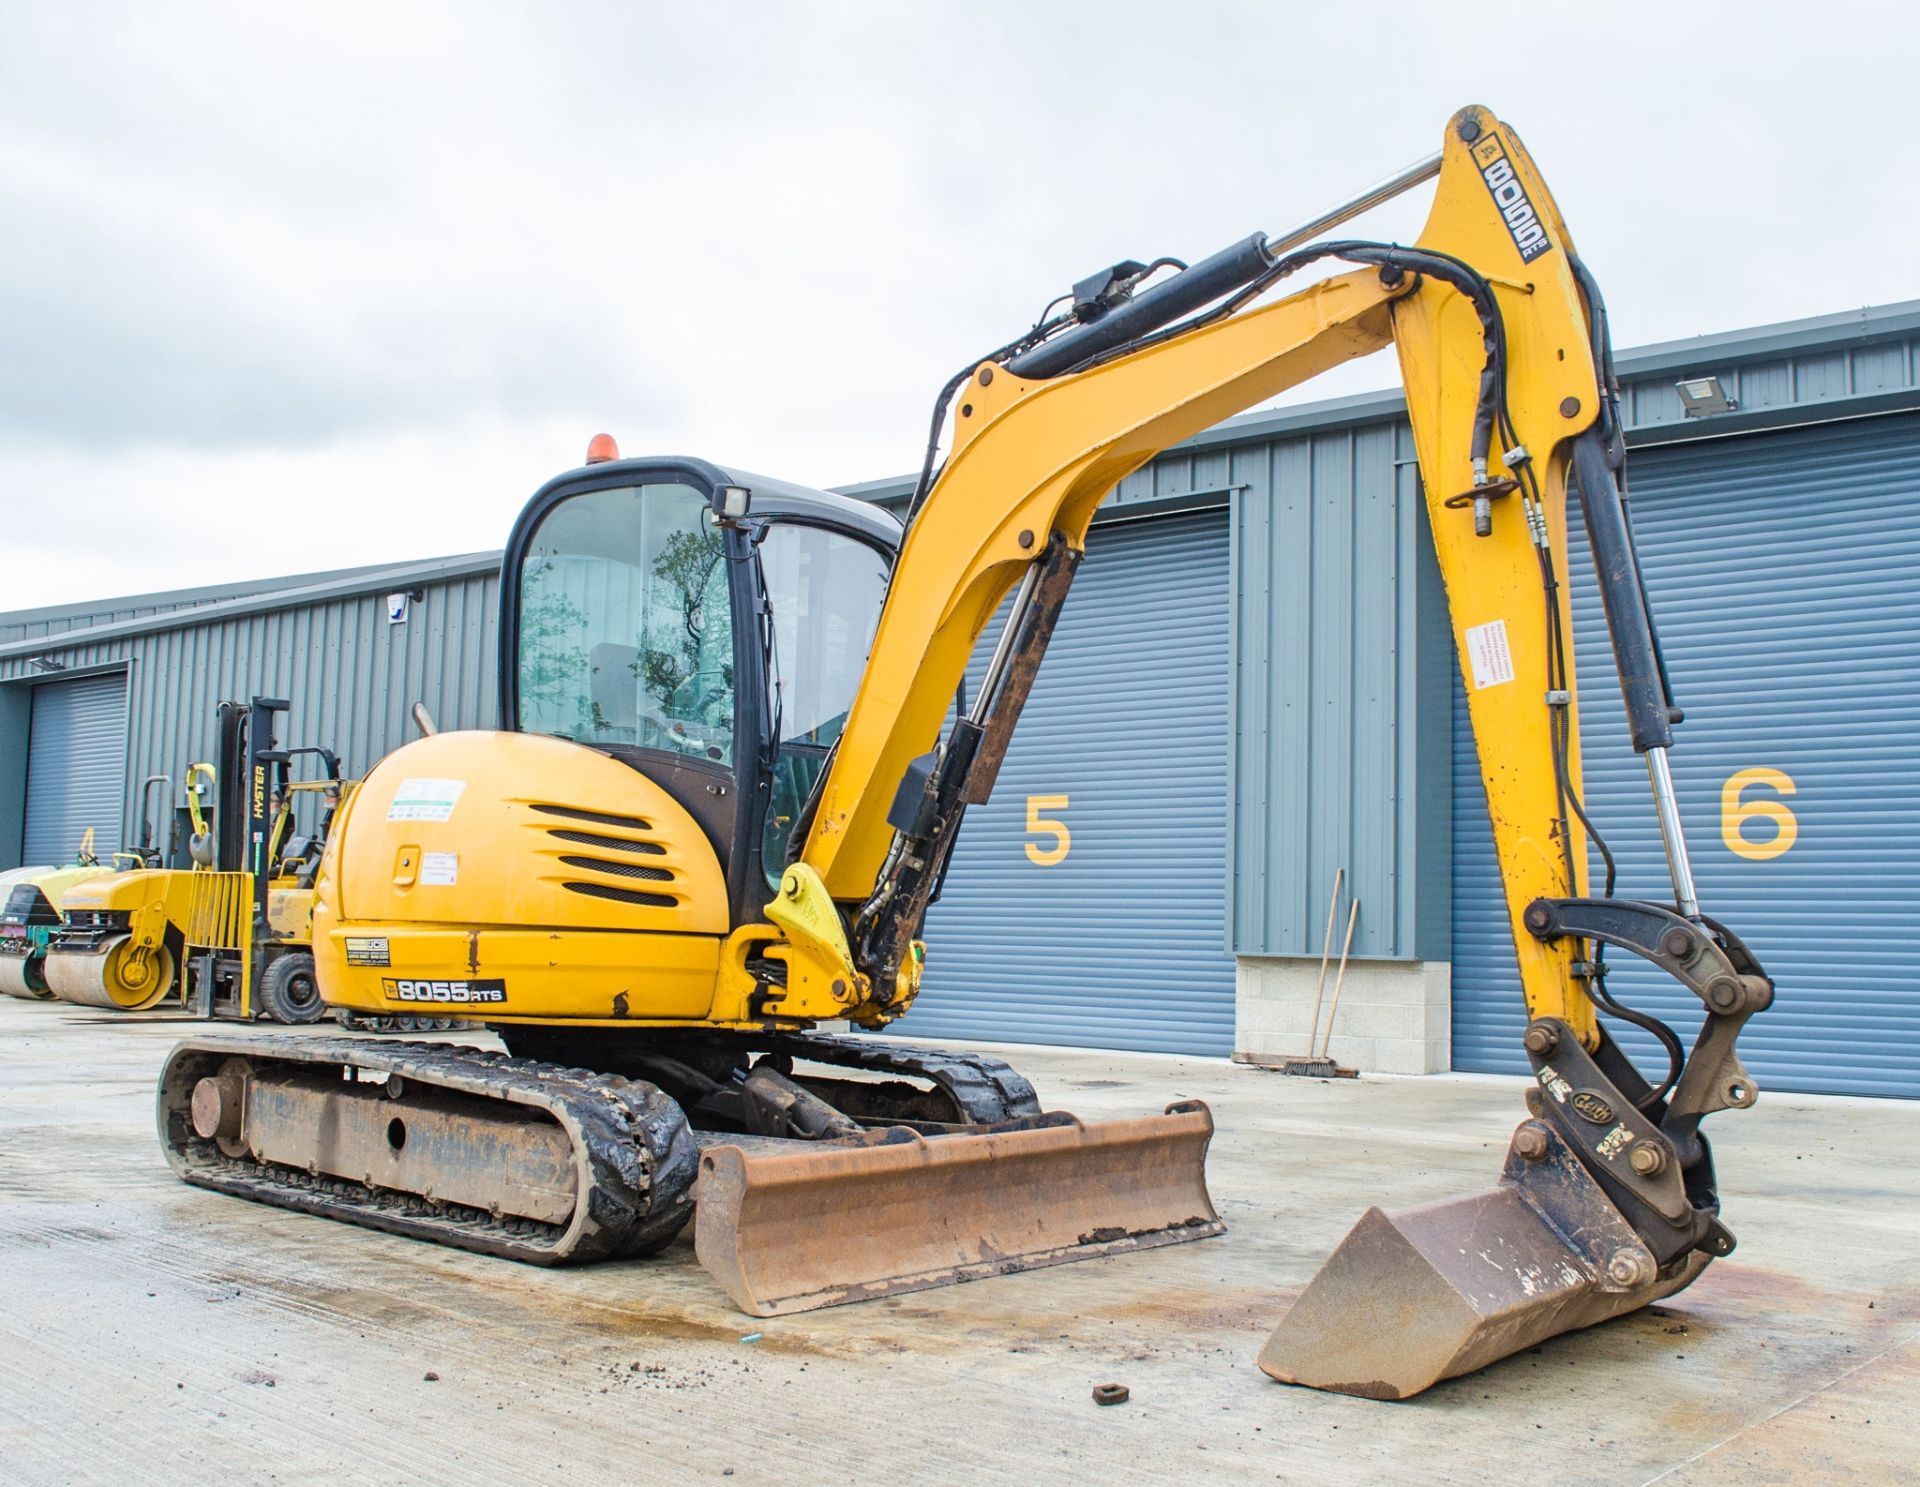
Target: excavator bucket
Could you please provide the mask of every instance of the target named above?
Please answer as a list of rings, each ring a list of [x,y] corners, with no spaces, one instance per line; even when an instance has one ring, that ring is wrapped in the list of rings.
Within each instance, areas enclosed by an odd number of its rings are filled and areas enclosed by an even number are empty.
[[[971,1131],[927,1137],[901,1127],[878,1132],[858,1144],[810,1144],[776,1150],[729,1142],[704,1151],[696,1194],[697,1257],[742,1310],[757,1316],[779,1315],[1208,1237],[1225,1231],[1207,1193],[1203,1164],[1214,1125],[1203,1102],[1176,1102],[1162,1115],[1088,1125],[1067,1114],[1049,1114]]]
[[[1568,1148],[1544,1126],[1528,1123],[1514,1142],[1498,1187],[1389,1215],[1376,1207],[1367,1211],[1282,1319],[1258,1357],[1261,1370],[1283,1382],[1376,1399],[1406,1399],[1447,1378],[1466,1374],[1552,1337],[1617,1317],[1682,1290],[1705,1268],[1709,1256],[1695,1251],[1658,1270],[1654,1257]]]

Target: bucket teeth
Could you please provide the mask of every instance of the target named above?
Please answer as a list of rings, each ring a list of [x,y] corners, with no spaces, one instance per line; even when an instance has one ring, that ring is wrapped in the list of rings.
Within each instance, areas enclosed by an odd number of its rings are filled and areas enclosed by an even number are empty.
[[[1530,1160],[1513,1151],[1498,1187],[1393,1214],[1368,1209],[1280,1322],[1258,1357],[1261,1369],[1280,1381],[1376,1399],[1406,1399],[1447,1378],[1466,1374],[1554,1336],[1614,1318],[1672,1294],[1689,1285],[1709,1261],[1705,1254],[1690,1252],[1662,1271],[1623,1217],[1564,1144],[1549,1134],[1543,1155]],[[1522,1126],[1537,1151],[1542,1126]]]
[[[784,1314],[1207,1237],[1225,1231],[1205,1188],[1204,1162],[1213,1122],[1204,1104],[1184,1101],[1158,1116],[1085,1125],[1070,1116],[1050,1115],[928,1139],[901,1128],[873,1134],[860,1144],[810,1144],[798,1150],[767,1152],[732,1144],[712,1146],[704,1154],[696,1199],[697,1256],[742,1310],[757,1317]]]

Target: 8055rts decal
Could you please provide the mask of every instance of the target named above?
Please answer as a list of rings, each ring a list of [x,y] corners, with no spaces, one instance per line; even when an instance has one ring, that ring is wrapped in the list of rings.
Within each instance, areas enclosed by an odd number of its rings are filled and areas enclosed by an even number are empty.
[[[384,985],[387,997],[401,1002],[470,1005],[503,1004],[507,1001],[504,979],[437,980],[385,978]]]
[[[1552,243],[1498,136],[1494,134],[1473,145],[1474,161],[1507,225],[1517,251],[1524,262],[1530,263],[1551,249]]]

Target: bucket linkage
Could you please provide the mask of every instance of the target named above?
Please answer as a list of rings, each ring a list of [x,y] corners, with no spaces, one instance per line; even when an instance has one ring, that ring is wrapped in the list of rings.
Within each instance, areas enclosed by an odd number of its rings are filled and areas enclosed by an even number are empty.
[[[1527,906],[1524,924],[1537,939],[1593,939],[1634,951],[1668,971],[1700,997],[1707,1015],[1692,1050],[1671,1086],[1655,1091],[1602,1029],[1591,1052],[1564,1020],[1538,1017],[1524,1035],[1535,1083],[1526,1093],[1529,1116],[1515,1131],[1497,1187],[1396,1213],[1368,1210],[1281,1320],[1260,1354],[1259,1366],[1276,1380],[1372,1398],[1401,1400],[1560,1334],[1611,1319],[1676,1293],[1734,1248],[1733,1235],[1721,1224],[1710,1149],[1697,1128],[1705,1114],[1753,1105],[1758,1088],[1738,1059],[1734,1043],[1745,1020],[1771,1003],[1773,986],[1745,944],[1711,918],[1689,920],[1660,905],[1622,899],[1540,899]]]

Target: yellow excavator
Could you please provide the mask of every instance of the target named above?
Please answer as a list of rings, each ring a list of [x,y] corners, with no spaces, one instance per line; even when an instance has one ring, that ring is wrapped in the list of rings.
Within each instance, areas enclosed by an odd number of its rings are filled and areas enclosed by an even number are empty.
[[[1403,1397],[1543,1339],[1672,1294],[1727,1251],[1701,1117],[1755,1098],[1733,1039],[1773,989],[1749,951],[1697,905],[1667,764],[1674,710],[1633,554],[1616,379],[1601,299],[1534,164],[1511,129],[1477,106],[1457,113],[1432,158],[1277,239],[1259,233],[1196,264],[1122,262],[1076,285],[1068,308],[967,366],[944,388],[905,523],[849,500],[690,458],[620,459],[605,435],[524,509],[503,557],[499,730],[424,737],[381,761],[344,808],[322,862],[313,927],[322,994],[334,1006],[374,1015],[434,1007],[486,1022],[508,1052],[287,1037],[196,1037],[170,1055],[157,1095],[161,1141],[180,1177],[231,1194],[523,1260],[553,1264],[657,1251],[694,1215],[698,1256],[749,1313],[772,1314],[1219,1233],[1202,1171],[1211,1118],[1197,1103],[1101,1125],[1042,1110],[1029,1083],[997,1060],[818,1031],[824,1022],[880,1029],[910,1010],[928,953],[920,934],[967,805],[987,799],[1106,493],[1163,449],[1340,362],[1396,345],[1470,704],[1528,1009],[1529,1107],[1496,1188],[1394,1217],[1371,1210],[1282,1320],[1259,1361],[1276,1378],[1373,1397]],[[1568,479],[1576,477],[1635,746],[1645,757],[1674,876],[1671,905],[1591,892],[1574,689],[1566,535]],[[1604,989],[1606,947],[1649,958],[1700,995],[1701,1037],[1654,1083],[1630,1066],[1595,1014],[1653,1024]],[[1430,220],[1412,247],[1322,235],[1397,191],[1438,177]],[[954,700],[975,645],[1011,595],[981,686]],[[1329,260],[1351,266],[1263,307],[1256,298]]]

